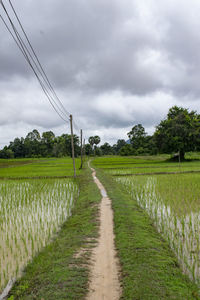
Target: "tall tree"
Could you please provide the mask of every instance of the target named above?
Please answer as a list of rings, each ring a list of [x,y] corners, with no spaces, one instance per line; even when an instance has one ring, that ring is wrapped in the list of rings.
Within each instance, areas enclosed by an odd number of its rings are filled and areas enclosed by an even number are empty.
[[[138,124],[134,126],[128,134],[127,134],[130,140],[130,142],[135,150],[139,149],[140,148],[144,147],[145,139],[146,135],[147,135],[144,128],[141,124]]]
[[[9,149],[11,149],[13,151],[14,155],[15,158],[19,157],[20,158],[25,157],[25,151],[24,142],[24,138],[18,139],[20,138],[15,138],[13,142],[10,142]]]
[[[55,136],[55,134],[51,131],[46,131],[48,132],[43,132],[42,137],[42,141],[43,155],[46,156],[51,156],[52,154],[53,147]]]
[[[95,137],[94,135],[94,144],[97,146],[100,142],[101,141],[100,137],[96,135]]]
[[[200,147],[200,116],[194,111],[189,112],[189,110],[178,106],[174,106],[170,108],[166,118],[162,121],[160,123],[157,127],[154,135],[157,146],[160,152],[166,153],[170,153],[179,152],[180,158],[183,159],[186,151],[193,151]]]
[[[103,155],[112,155],[113,154],[113,150],[111,145],[110,144],[106,142],[107,143],[105,143],[102,145],[100,147],[101,150]]]
[[[125,146],[126,145],[126,141],[123,139],[118,139],[116,144],[113,145],[113,151],[115,154],[119,154],[121,148]]]
[[[96,135],[95,137],[94,135],[94,146],[95,144],[94,149],[94,155],[96,155],[96,150],[97,146],[100,142],[101,141],[100,137]]]
[[[28,133],[24,141],[25,152],[25,156],[28,157],[36,156],[40,155],[40,144],[41,138],[39,133],[35,128],[33,131]]]
[[[94,136],[90,136],[88,139],[88,141],[92,148],[93,150],[93,146],[95,143]]]

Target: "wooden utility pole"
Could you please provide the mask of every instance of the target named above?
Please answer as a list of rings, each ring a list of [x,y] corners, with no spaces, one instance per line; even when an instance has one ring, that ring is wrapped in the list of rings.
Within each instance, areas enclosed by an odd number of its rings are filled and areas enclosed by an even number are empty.
[[[83,165],[83,148],[82,135],[82,129],[80,130],[81,144],[81,164],[80,169],[82,169]]]
[[[73,127],[73,119],[71,114],[70,116],[70,120],[71,134],[71,140],[72,154],[73,165],[74,171],[74,177],[76,177],[76,171],[75,162],[74,147],[74,142]]]

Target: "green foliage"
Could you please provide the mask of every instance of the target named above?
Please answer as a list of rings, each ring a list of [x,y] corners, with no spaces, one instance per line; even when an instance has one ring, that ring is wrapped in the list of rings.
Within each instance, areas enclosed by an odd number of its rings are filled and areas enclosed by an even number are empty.
[[[88,141],[92,148],[93,150],[93,145],[95,144],[94,137],[92,136],[91,135],[88,139]]]
[[[139,155],[144,154],[146,155],[151,154],[156,154],[157,152],[157,150],[154,139],[152,136],[148,136],[144,128],[141,124],[138,124],[133,127],[131,131],[127,134],[129,138],[130,142],[130,143],[132,146],[132,152],[130,147],[127,147],[123,149],[121,149],[120,155]]]
[[[88,140],[89,144],[91,148],[90,149],[87,145],[87,152],[89,153],[88,155],[94,154],[95,156],[96,154],[96,152],[98,148],[97,147],[97,146],[100,142],[101,141],[100,137],[96,135],[97,136],[90,136]],[[100,151],[99,150],[97,155],[100,155]]]
[[[146,135],[147,135],[144,128],[141,124],[137,124],[139,125],[135,125],[130,132],[127,133],[129,134],[127,134],[129,138],[131,143],[133,146],[133,148],[137,150],[139,148],[144,146],[144,143]]]
[[[135,152],[132,146],[133,145],[127,144],[121,148],[119,152],[120,155],[122,156],[126,156],[135,155]]]
[[[113,154],[113,150],[111,145],[110,144],[106,142],[107,143],[105,143],[102,145],[100,147],[101,150],[103,155],[112,155]]]
[[[113,150],[114,154],[119,154],[121,148],[126,145],[126,141],[123,139],[119,139],[116,144],[113,145]]]
[[[6,146],[5,146],[3,150],[1,151],[0,152],[0,158],[7,159],[15,158],[14,157],[14,152]]]
[[[101,141],[100,137],[96,135],[95,137],[94,135],[94,144],[97,146],[100,142]]]
[[[86,144],[85,147],[85,153],[86,155],[90,155],[94,152],[93,151],[91,144]]]
[[[184,159],[184,155],[186,151],[194,151],[200,148],[200,116],[194,111],[189,112],[188,109],[183,108],[175,106],[169,109],[169,111],[166,119],[160,122],[156,129],[154,136],[157,146],[160,152],[166,153],[170,153],[179,152],[182,159]]]
[[[35,157],[52,157],[52,156],[56,157],[71,156],[71,135],[64,134],[55,138],[55,134],[51,131],[43,132],[41,138],[38,131],[35,128],[33,131],[28,133],[25,139],[23,138],[20,139],[16,137],[12,143],[11,141],[9,146],[4,147],[4,149],[0,151],[0,158],[11,158],[16,157],[14,158]],[[80,153],[79,139],[78,136],[74,135],[74,140],[75,156],[77,157]]]

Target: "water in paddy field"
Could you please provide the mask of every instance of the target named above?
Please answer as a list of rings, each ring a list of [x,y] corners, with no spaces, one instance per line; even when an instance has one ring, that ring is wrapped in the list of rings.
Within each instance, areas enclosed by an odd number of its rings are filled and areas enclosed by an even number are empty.
[[[178,216],[169,205],[164,204],[163,200],[156,192],[156,178],[150,177],[143,186],[142,188],[137,188],[131,178],[121,177],[123,178],[118,177],[115,181],[122,183],[126,186],[127,190],[133,198],[137,200],[138,204],[144,209],[145,209],[154,222],[158,230],[168,241],[172,249],[176,255],[183,270],[192,280],[199,284],[200,282],[200,236],[199,232],[200,224],[200,212],[191,212],[182,216]]]
[[[10,279],[19,277],[22,270],[31,259],[35,255],[50,241],[52,237],[71,214],[74,199],[78,194],[78,187],[71,179],[56,180],[52,180],[24,181],[6,181],[0,183],[0,236],[1,240],[0,245],[0,294],[3,289]]]

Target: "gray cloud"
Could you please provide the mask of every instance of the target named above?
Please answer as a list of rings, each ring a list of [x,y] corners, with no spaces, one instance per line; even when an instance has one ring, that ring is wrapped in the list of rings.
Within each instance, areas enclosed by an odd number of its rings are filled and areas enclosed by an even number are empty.
[[[25,2],[13,0],[16,9],[38,55],[53,85],[66,107],[74,116],[79,126],[85,129],[86,135],[90,135],[94,132],[111,141],[116,138],[121,138],[134,124],[141,123],[152,133],[154,127],[167,113],[168,108],[175,104],[185,106],[199,111],[200,81],[200,39],[199,35],[200,21],[200,5],[197,1],[192,4],[185,0],[165,0],[160,2],[153,0],[115,0],[63,1],[43,0],[39,2],[31,0]],[[0,139],[4,141],[6,137],[5,130],[10,137],[22,134],[31,128],[52,129],[59,135],[65,127],[45,98],[32,72],[1,22],[0,22],[0,33],[1,39],[0,54]],[[8,2],[4,1],[9,9]]]

